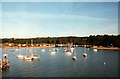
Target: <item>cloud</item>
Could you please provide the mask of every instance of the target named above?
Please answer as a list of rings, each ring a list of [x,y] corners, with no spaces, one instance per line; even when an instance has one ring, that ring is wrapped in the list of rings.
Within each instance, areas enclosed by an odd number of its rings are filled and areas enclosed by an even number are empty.
[[[58,14],[52,15],[54,14],[45,14],[34,12],[35,13],[21,12],[3,12],[3,23],[4,27],[3,27],[4,32],[2,33],[2,37],[33,37],[50,36],[63,36],[67,35],[85,36],[85,35],[87,36],[91,34],[102,34],[106,33],[111,34],[113,33],[114,35],[116,32],[116,28],[113,27],[118,25],[111,25],[111,23],[108,23],[112,20],[109,21],[109,19],[96,17],[86,16],[74,15]],[[48,22],[48,21],[52,22],[50,25]],[[64,22],[59,23],[59,21],[59,20]],[[38,22],[36,24],[36,21],[40,21]],[[41,21],[46,21],[44,22],[39,22]],[[74,21],[79,21],[77,22],[72,22]],[[56,22],[58,23],[53,23]],[[56,21],[57,19],[58,21]],[[8,27],[9,29],[8,31]],[[109,26],[110,25],[112,26]]]
[[[71,20],[75,19],[76,20],[98,20],[107,21],[107,19],[106,18],[102,18],[94,17],[87,16],[73,15],[59,14],[45,14],[39,13],[33,12],[35,13],[23,12],[3,12],[3,18],[9,19],[10,17],[11,21],[13,19],[20,19],[25,20],[26,19],[37,20],[42,19],[40,20],[44,19],[42,20],[47,19],[66,19],[70,20],[71,18]]]

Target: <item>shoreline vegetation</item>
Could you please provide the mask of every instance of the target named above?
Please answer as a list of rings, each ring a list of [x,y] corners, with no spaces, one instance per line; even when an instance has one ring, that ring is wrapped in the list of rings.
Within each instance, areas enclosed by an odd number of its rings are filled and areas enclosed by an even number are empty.
[[[44,37],[28,38],[2,38],[0,41],[0,49],[16,48],[27,48],[25,47],[30,48],[32,47],[37,48],[41,48],[56,47],[85,47],[95,49],[101,49],[116,50],[120,50],[120,34],[118,35],[98,35],[94,36],[96,35],[91,35],[88,37],[78,37],[74,36],[60,37]],[[31,43],[31,40],[33,40],[33,43]]]
[[[0,49],[11,49],[24,48],[32,48],[32,47],[19,47],[15,46],[17,47],[11,47],[7,46],[5,47],[1,47]],[[33,48],[45,48],[56,47],[54,46],[42,46],[38,47],[37,46],[33,47]]]
[[[99,49],[112,50],[120,50],[120,48],[116,47],[96,47],[98,48],[94,47],[90,47],[93,49]],[[0,48],[1,49],[11,49],[24,48],[30,48],[32,47],[4,47]],[[36,46],[32,48],[49,48],[54,47],[56,46],[44,46],[36,47]],[[75,47],[79,47],[81,46],[77,46]]]
[[[116,47],[96,47],[98,48],[94,47],[96,48],[92,47],[94,49],[100,49],[111,50],[120,50],[120,48]]]
[[[93,47],[87,47],[87,48],[92,48],[92,49],[105,49],[105,50],[120,50],[120,48],[117,47],[96,47],[96,46],[93,46]],[[18,47],[16,46],[16,47],[9,47],[9,46],[6,46],[6,47],[0,47],[0,49],[17,49],[17,48],[32,48],[32,47]],[[51,48],[51,47],[56,47],[56,46],[39,46],[39,47],[36,46],[34,47],[33,48]],[[84,46],[76,46],[76,47],[84,47]],[[58,47],[58,46],[57,46]],[[61,46],[62,47],[62,46]]]

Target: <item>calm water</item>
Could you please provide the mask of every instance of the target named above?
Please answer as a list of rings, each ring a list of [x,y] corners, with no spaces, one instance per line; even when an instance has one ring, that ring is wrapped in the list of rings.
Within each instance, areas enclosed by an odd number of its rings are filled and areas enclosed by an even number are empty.
[[[72,59],[72,55],[74,55],[74,53],[70,56],[67,55],[63,53],[63,47],[58,47],[59,51],[54,55],[52,55],[49,53],[40,51],[44,48],[35,48],[32,50],[36,50],[38,56],[39,54],[40,56],[40,62],[39,60],[27,61],[22,60],[24,59],[19,59],[14,56],[13,52],[10,52],[11,49],[7,49],[8,57],[8,58],[10,62],[10,69],[6,71],[2,71],[2,76],[5,77],[118,77],[118,51],[112,50],[99,50],[96,52],[92,50],[94,49],[86,49],[88,55],[87,58],[85,58],[83,57],[84,49],[83,47],[76,47],[77,61],[73,61]],[[26,53],[26,48],[22,48],[24,49],[21,49],[21,54],[25,55]],[[45,48],[46,51],[54,49],[52,48]],[[15,55],[19,54],[19,52],[18,50],[15,54]],[[2,53],[6,52],[5,51],[3,48]],[[106,65],[104,65],[104,62],[106,62]],[[31,52],[27,53],[30,54],[30,53]],[[27,49],[29,49],[28,47]]]

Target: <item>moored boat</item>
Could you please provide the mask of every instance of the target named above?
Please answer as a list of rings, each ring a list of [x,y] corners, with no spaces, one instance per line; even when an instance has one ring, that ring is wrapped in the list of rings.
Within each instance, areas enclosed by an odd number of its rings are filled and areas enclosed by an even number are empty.
[[[76,54],[76,50],[74,50],[74,56],[72,58],[73,60],[77,60]]]
[[[94,52],[97,52],[97,49],[93,49]]]
[[[51,52],[52,55],[55,55],[57,53],[55,52]]]
[[[21,55],[18,55],[15,57],[19,58],[23,58],[25,56]]]
[[[24,56],[24,59],[27,60],[32,60],[34,59],[30,56]]]
[[[77,60],[76,56],[73,56],[72,58],[73,60]]]
[[[41,59],[39,58],[41,57],[36,55],[36,51],[35,51],[33,56],[30,56],[34,59]]]
[[[87,54],[85,53],[82,54],[84,55],[82,56],[87,57]]]
[[[45,52],[45,49],[40,50],[43,52]]]
[[[65,54],[71,56],[69,55],[73,55],[69,52],[66,52]]]

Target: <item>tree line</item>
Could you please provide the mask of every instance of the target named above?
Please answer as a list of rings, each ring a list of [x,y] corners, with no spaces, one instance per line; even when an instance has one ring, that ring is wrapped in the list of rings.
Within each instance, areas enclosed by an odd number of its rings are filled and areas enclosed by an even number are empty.
[[[31,44],[31,39],[33,39],[33,44],[45,44],[43,43],[48,44],[64,44],[73,43],[75,45],[83,45],[85,44],[95,46],[93,45],[97,46],[112,47],[110,46],[116,47],[120,47],[120,35],[95,35],[97,36],[93,35],[88,36],[90,37],[77,37],[73,36],[63,37],[44,37],[30,38],[6,38],[2,39],[2,40],[3,45],[5,43],[9,43],[22,44],[26,44],[26,42],[29,44]]]

